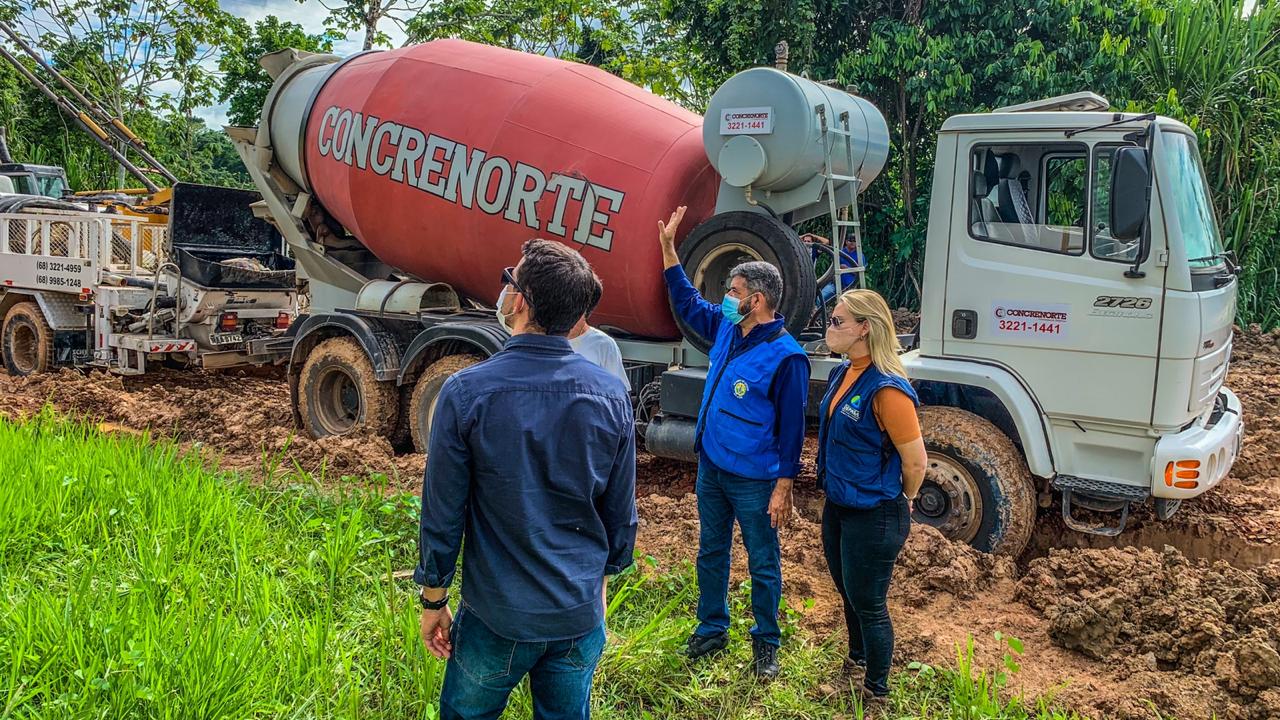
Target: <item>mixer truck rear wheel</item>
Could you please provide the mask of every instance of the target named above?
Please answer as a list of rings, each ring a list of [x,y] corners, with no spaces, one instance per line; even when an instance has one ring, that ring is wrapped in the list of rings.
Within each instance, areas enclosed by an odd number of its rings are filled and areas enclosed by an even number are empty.
[[[427,452],[431,426],[436,407],[436,401],[443,385],[448,378],[459,371],[480,362],[483,358],[468,354],[457,354],[443,357],[426,368],[419,377],[415,385],[407,410],[411,435],[415,449],[421,453]]]
[[[966,543],[981,551],[1015,557],[1020,554],[1030,540],[1036,516],[1036,496],[1025,461],[1013,442],[990,422],[972,413],[952,407],[926,406],[920,410],[921,428],[928,454],[925,479],[914,504],[913,520],[936,528],[953,541]]]
[[[397,390],[394,383],[378,381],[371,362],[357,341],[348,337],[334,337],[320,342],[308,355],[301,372],[299,383],[299,409],[306,431],[314,438],[336,435],[367,434],[390,436],[397,421]]]
[[[0,344],[3,356],[3,364],[8,373],[15,376],[24,376],[42,373],[50,369],[54,357],[53,332],[39,308],[34,302],[22,302],[11,307],[5,316],[0,334]]]
[[[811,315],[816,291],[814,269],[809,250],[805,247],[794,230],[779,220],[768,215],[743,211],[731,211],[716,215],[694,228],[679,247],[681,262],[695,287],[709,302],[718,303],[729,287],[730,271],[741,262],[764,260],[779,269],[783,282],[783,295],[777,311],[787,318],[787,331],[799,338]],[[702,338],[675,313],[677,325],[693,346],[706,353],[715,338]]]

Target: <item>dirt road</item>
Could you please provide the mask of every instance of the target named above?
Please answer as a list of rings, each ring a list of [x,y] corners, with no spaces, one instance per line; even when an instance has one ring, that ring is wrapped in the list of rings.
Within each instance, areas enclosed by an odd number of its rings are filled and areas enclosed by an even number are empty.
[[[997,666],[1005,649],[993,639],[997,631],[1020,638],[1026,646],[1014,685],[1028,693],[1051,694],[1060,703],[1095,717],[1157,718],[1148,701],[1168,717],[1260,720],[1280,715],[1280,429],[1280,334],[1238,332],[1229,383],[1244,403],[1249,438],[1230,478],[1163,524],[1143,509],[1120,537],[1107,541],[1066,531],[1053,508],[1043,511],[1031,548],[1017,562],[999,561],[951,543],[924,527],[914,529],[897,571],[890,597],[898,628],[898,662],[952,663],[957,645],[974,635],[979,659],[989,667]],[[231,372],[220,374],[169,374],[139,379],[70,373],[21,380],[0,373],[0,414],[13,417],[37,413],[46,402],[63,412],[90,416],[114,429],[170,435],[232,468],[258,474],[265,463],[285,463],[329,478],[380,474],[395,489],[416,491],[426,459],[420,455],[397,455],[383,439],[310,439],[294,432],[286,385],[281,374]],[[697,536],[692,467],[643,455],[639,467],[640,549],[664,563],[692,560]],[[818,636],[843,635],[840,608],[823,560],[817,521],[822,501],[812,486],[812,467],[798,483],[800,518],[784,533],[785,597]],[[735,555],[735,575],[745,578],[745,557]]]

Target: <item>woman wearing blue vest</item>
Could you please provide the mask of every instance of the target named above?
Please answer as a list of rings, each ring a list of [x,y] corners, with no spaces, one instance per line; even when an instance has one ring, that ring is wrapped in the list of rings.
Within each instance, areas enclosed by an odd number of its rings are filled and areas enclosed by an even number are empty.
[[[822,518],[824,552],[835,584],[842,595],[850,647],[844,669],[852,678],[864,672],[860,695],[870,703],[887,697],[894,639],[887,604],[887,592],[896,558],[904,545],[910,526],[910,504],[923,482],[927,456],[916,413],[917,399],[897,354],[900,350],[890,310],[881,296],[872,291],[859,289],[844,293],[837,302],[825,338],[831,352],[848,357],[828,378],[828,389],[821,406],[817,476],[826,496]]]

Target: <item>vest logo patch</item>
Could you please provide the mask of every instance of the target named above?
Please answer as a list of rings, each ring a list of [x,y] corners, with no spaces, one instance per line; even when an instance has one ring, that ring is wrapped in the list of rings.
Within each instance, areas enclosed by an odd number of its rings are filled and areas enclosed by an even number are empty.
[[[841,413],[856,422],[860,421],[861,415],[861,410],[860,408],[862,399],[860,394],[852,396],[848,402],[841,407]]]
[[[733,386],[733,392],[736,398],[740,399],[744,397],[748,390],[748,385],[742,380],[737,380]]]

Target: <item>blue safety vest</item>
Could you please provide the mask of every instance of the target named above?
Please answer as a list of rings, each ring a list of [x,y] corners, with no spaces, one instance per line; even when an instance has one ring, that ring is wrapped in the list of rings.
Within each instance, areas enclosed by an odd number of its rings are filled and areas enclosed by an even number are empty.
[[[710,353],[709,382],[705,385],[694,445],[721,471],[748,478],[773,480],[779,477],[781,461],[776,424],[776,409],[769,397],[770,386],[783,360],[792,355],[804,355],[804,350],[783,328],[768,338],[732,352],[733,336],[740,328],[728,322],[722,322]]]
[[[919,399],[908,381],[898,376],[881,372],[874,364],[869,365],[837,404],[834,413],[828,414],[831,402],[851,364],[847,360],[832,372],[820,409],[819,450],[817,461],[818,482],[831,502],[846,508],[867,509],[902,495],[902,462],[887,433],[879,427],[872,409],[874,394],[885,387],[894,387],[905,392],[918,407]]]

